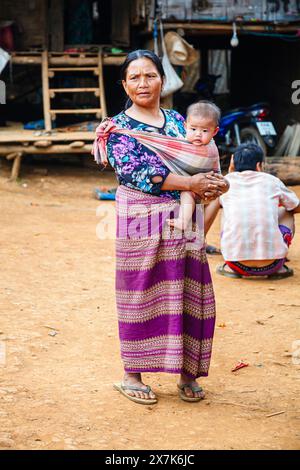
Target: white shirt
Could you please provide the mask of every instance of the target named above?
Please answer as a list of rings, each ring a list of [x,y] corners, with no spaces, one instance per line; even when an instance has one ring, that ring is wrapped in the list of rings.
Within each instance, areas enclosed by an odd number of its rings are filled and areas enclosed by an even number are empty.
[[[223,208],[221,240],[221,251],[225,261],[258,260],[279,259],[285,257],[288,250],[278,226],[278,208],[279,204],[283,206],[288,210],[292,210],[298,206],[299,200],[296,194],[285,186],[278,178],[267,173],[254,171],[230,172],[226,177],[231,185],[229,191],[220,197],[220,202]]]

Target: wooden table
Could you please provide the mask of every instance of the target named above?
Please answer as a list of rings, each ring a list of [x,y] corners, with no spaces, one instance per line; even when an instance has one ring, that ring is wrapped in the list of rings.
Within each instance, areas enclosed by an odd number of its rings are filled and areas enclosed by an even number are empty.
[[[7,130],[4,128],[0,128],[0,156],[4,156],[9,160],[13,160],[11,175],[11,179],[14,180],[18,178],[20,170],[22,157],[27,154],[33,154],[46,155],[50,157],[59,154],[90,154],[92,149],[92,143],[95,137],[95,132],[61,132],[53,130],[51,132],[31,130]]]

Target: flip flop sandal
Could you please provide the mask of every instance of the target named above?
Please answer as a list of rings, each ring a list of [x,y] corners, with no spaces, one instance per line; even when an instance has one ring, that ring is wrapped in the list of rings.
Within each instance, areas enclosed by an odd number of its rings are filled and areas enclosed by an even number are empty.
[[[179,390],[179,396],[183,401],[192,402],[198,402],[204,399],[204,397],[189,397],[185,394],[184,389],[184,388],[188,388],[192,390],[193,393],[198,392],[202,392],[203,390],[201,387],[197,386],[193,386],[190,384],[183,384],[181,385],[177,385],[177,386]]]
[[[218,266],[216,270],[217,273],[226,277],[233,278],[243,278],[243,276],[237,273],[226,271],[225,268],[227,266],[225,262],[222,266]]]
[[[275,273],[268,276],[268,279],[273,280],[277,280],[286,278],[294,275],[294,271],[284,264],[283,267],[286,271],[284,272]]]
[[[115,194],[117,190],[117,188],[110,188],[112,189],[108,189],[108,193]]]
[[[126,385],[126,386],[121,383],[115,383],[114,385],[113,383],[113,388],[118,391],[127,398],[132,401],[141,404],[150,405],[155,404],[157,403],[157,399],[150,399],[140,398],[128,395],[125,390],[140,391],[138,392],[150,393],[151,389],[149,385],[145,390],[144,388],[132,385]]]
[[[217,254],[221,254],[221,250],[216,247],[212,245],[206,245],[206,253],[209,254],[213,254],[211,255]]]

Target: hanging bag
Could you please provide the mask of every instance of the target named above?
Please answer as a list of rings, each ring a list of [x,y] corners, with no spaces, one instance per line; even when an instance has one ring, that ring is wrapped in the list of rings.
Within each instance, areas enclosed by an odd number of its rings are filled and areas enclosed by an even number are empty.
[[[177,74],[175,70],[171,64],[168,56],[164,39],[163,28],[161,20],[160,22],[160,28],[161,42],[163,55],[162,59],[162,63],[165,74],[165,79],[163,89],[160,96],[165,97],[177,91],[183,86],[183,82]],[[158,49],[157,44],[157,35],[156,38],[154,37],[155,50],[156,54]]]

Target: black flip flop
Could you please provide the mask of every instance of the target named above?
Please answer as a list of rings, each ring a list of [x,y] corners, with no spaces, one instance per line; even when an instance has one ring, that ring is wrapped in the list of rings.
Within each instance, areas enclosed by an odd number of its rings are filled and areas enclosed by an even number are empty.
[[[224,264],[217,267],[216,271],[217,273],[226,277],[233,278],[237,278],[239,279],[243,277],[243,276],[237,273],[226,271],[225,268],[227,266],[225,262]]]
[[[212,245],[206,245],[206,253],[208,254],[213,254],[211,255],[219,254],[217,255],[221,254],[221,250],[216,247]]]
[[[269,275],[268,278],[270,280],[277,280],[282,279],[293,276],[294,275],[294,271],[284,264],[283,267],[285,270],[285,272],[280,272]]]
[[[275,273],[264,277],[267,279],[272,280],[278,280],[290,277],[294,275],[294,271],[284,264],[283,266],[286,271],[285,272]],[[216,270],[217,273],[226,277],[233,278],[239,278],[237,279],[244,278],[248,278],[248,277],[241,275],[237,273],[226,271],[225,268],[227,266],[225,262],[222,266],[218,266]],[[259,279],[260,277],[259,276],[255,276],[255,278]]]

